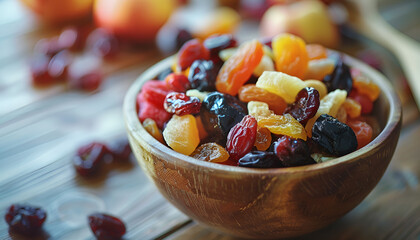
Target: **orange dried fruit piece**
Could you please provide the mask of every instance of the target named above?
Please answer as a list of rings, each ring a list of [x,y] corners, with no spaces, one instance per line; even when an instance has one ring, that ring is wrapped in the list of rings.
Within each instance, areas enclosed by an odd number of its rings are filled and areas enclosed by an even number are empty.
[[[143,122],[142,124],[144,128],[145,128],[147,132],[157,140],[162,143],[165,143],[163,138],[162,134],[157,126],[156,122],[152,119],[150,118],[146,118]]]
[[[328,53],[326,48],[323,46],[319,44],[308,44],[307,43],[306,48],[308,54],[309,60],[322,59],[324,59],[328,57]]]
[[[258,127],[257,130],[256,139],[254,145],[259,151],[265,151],[270,147],[272,139],[271,133],[267,128],[263,127]]]
[[[197,128],[199,133],[199,138],[201,139],[205,139],[208,135],[207,131],[206,131],[201,119],[200,115],[199,115],[195,117],[196,119]]]
[[[216,89],[220,92],[229,94],[235,96],[240,88],[251,76],[254,70],[260,62],[263,56],[263,48],[261,43],[255,40],[242,44],[236,52],[225,62],[220,70],[216,80]]]
[[[229,159],[229,154],[226,150],[226,149],[216,143],[212,142],[210,143],[206,143],[201,145],[196,149],[194,151],[190,156],[197,159],[204,161],[213,162],[218,162],[216,163],[228,161],[227,160]]]
[[[296,96],[299,92],[301,90],[306,87],[306,84],[300,79],[296,77],[288,75],[288,74],[280,72],[269,71],[265,71],[258,79],[256,83],[257,87],[264,89],[279,96],[284,99],[288,103],[294,103]]]
[[[255,84],[246,84],[239,89],[238,96],[240,100],[244,102],[257,101],[264,102],[268,104],[270,109],[274,111],[274,113],[278,114],[282,114],[287,106],[287,103],[279,96],[275,94],[261,88],[257,88]]]
[[[347,125],[351,127],[355,134],[357,139],[358,145],[358,149],[359,149],[371,142],[373,135],[373,131],[371,126],[367,123],[362,121],[356,120],[348,120]]]
[[[298,138],[302,139],[306,141],[307,135],[304,127],[294,118],[290,114],[278,115],[273,114],[268,117],[262,117],[258,119],[258,126],[268,128],[271,133],[281,135],[286,135],[293,138]]]
[[[189,155],[193,152],[200,142],[199,133],[197,126],[195,117],[190,114],[181,116],[173,115],[167,124],[166,128],[164,129],[163,134],[164,139],[168,146],[170,146],[174,150],[185,155]]]
[[[350,98],[345,98],[347,99],[343,102],[342,106],[346,111],[347,115],[351,118],[356,118],[360,116],[361,114],[361,107],[360,103]]]
[[[309,57],[306,49],[305,42],[300,38],[294,35],[285,33],[287,34],[281,34],[275,37],[272,42],[273,54],[274,52],[276,70],[296,77],[303,78],[305,75],[308,65]]]
[[[315,116],[313,118],[309,119],[305,127],[307,133],[310,138],[312,135],[312,128],[315,122],[318,118],[320,116],[323,114],[327,114],[333,117],[336,117],[339,109],[346,99],[348,93],[344,90],[337,89],[329,93],[320,101],[320,105]]]
[[[324,98],[327,95],[328,91],[326,85],[322,82],[318,80],[305,80],[304,83],[305,83],[307,87],[311,87],[316,89],[319,93],[320,97],[320,99]]]
[[[343,108],[343,104],[339,109],[337,113],[336,118],[337,120],[343,123],[346,123],[347,121],[347,113],[344,107]]]
[[[268,104],[264,102],[254,101],[250,101],[247,106],[248,110],[248,114],[254,117],[258,120],[260,118],[264,117],[268,117],[273,114],[273,112],[269,110],[269,108]]]
[[[367,96],[372,102],[376,100],[379,96],[380,94],[380,90],[378,86],[370,79],[362,74],[357,74],[359,75],[353,76],[353,86],[359,93]]]
[[[313,60],[309,61],[308,66],[304,79],[314,79],[322,81],[324,77],[332,73],[335,67],[335,61],[331,59],[325,58],[327,59]]]

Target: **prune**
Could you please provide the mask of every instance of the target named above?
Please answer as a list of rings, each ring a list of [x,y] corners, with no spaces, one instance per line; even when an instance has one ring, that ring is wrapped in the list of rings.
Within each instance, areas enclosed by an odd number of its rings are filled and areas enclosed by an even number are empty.
[[[73,164],[77,173],[83,176],[89,176],[95,173],[99,168],[103,162],[104,156],[111,153],[107,146],[101,143],[94,142],[87,145],[80,147],[77,152],[76,156],[73,157]]]
[[[332,73],[324,77],[323,81],[327,87],[329,93],[330,92],[339,89],[345,90],[349,94],[351,90],[353,85],[353,81],[349,67],[345,64],[341,58],[340,58],[337,63]]]
[[[236,161],[252,150],[255,142],[257,129],[257,120],[253,116],[247,115],[229,131],[229,133],[227,137],[227,141],[226,148],[229,153],[231,160]]]
[[[185,93],[190,87],[190,83],[188,79],[184,74],[176,73],[171,73],[165,78],[165,82],[167,83],[168,88],[174,91],[179,92],[183,92]]]
[[[213,36],[206,39],[203,43],[206,48],[210,51],[211,56],[219,55],[217,54],[223,49],[235,47],[237,46],[237,42],[231,34],[222,34],[224,35]]]
[[[183,93],[172,92],[167,95],[164,102],[164,107],[167,112],[176,114],[177,115],[181,116],[187,114],[194,114],[199,112],[201,107],[201,103],[198,97],[190,97]]]
[[[283,167],[283,166],[278,158],[275,153],[271,152],[257,151],[253,151],[246,154],[246,155],[239,159],[238,164],[238,166],[244,167],[257,168],[272,168]]]
[[[214,91],[215,89],[215,83],[218,72],[220,68],[219,68],[211,61],[201,60],[197,60],[192,63],[189,73],[188,79],[191,85],[191,88],[196,89],[200,91]]]
[[[347,154],[356,150],[358,145],[355,133],[349,126],[339,121],[331,116],[326,114],[322,114],[316,121],[312,129],[312,140],[319,145],[329,153],[337,156],[341,156]]]
[[[9,208],[5,216],[5,219],[11,230],[27,235],[32,235],[37,233],[41,228],[46,219],[47,215],[45,211],[41,208],[29,205],[13,204]]]
[[[89,225],[96,238],[100,240],[109,240],[120,239],[126,233],[126,228],[124,222],[117,218],[113,216],[101,213],[96,213],[88,216]]]
[[[285,167],[301,166],[316,163],[310,156],[310,149],[307,143],[301,139],[297,139],[291,138],[287,136],[281,136],[274,144],[274,151],[277,156]]]
[[[303,125],[305,125],[310,118],[314,117],[320,105],[320,99],[319,92],[315,89],[306,87],[299,92],[296,97],[296,101],[286,109],[286,113],[290,113],[293,117]]]
[[[231,128],[243,119],[247,112],[246,107],[236,98],[230,95],[217,92],[214,92],[207,95],[203,102],[200,114],[202,120],[207,132],[211,135],[216,137],[215,141],[223,146],[229,132]]]

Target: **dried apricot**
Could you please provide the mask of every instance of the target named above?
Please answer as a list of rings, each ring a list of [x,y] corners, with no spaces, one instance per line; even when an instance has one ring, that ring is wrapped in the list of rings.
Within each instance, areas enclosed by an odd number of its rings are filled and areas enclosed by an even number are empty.
[[[309,57],[306,49],[305,42],[300,38],[296,36],[289,34],[282,34],[277,36],[273,40],[272,45],[273,51],[275,58],[275,62],[276,70],[296,77],[303,78],[305,75],[308,65]]]
[[[345,98],[347,99],[343,102],[342,107],[346,110],[347,116],[348,114],[350,118],[356,118],[360,116],[361,114],[361,105],[356,101],[350,98]]]
[[[279,96],[275,94],[261,88],[255,86],[255,84],[248,84],[243,86],[239,89],[238,96],[241,101],[246,102],[255,101],[259,101],[264,102],[268,104],[270,109],[274,111],[277,114],[282,114],[287,106],[287,103]]]
[[[166,128],[164,129],[163,134],[164,139],[168,146],[169,146],[174,150],[178,152],[186,155],[190,155],[195,149],[198,145],[200,141],[198,129],[196,124],[196,120],[194,116],[190,114],[181,116],[173,115],[167,124]]]
[[[353,74],[353,87],[360,93],[367,96],[372,102],[376,100],[379,96],[380,94],[380,90],[379,88],[372,80],[361,74],[359,74],[355,76]]]
[[[328,57],[328,53],[326,48],[323,46],[319,44],[308,44],[307,43],[306,48],[308,54],[309,60],[322,59],[324,59]]]
[[[216,89],[220,92],[229,94],[235,96],[240,88],[251,76],[254,70],[260,62],[263,56],[263,49],[262,44],[255,40],[243,44],[239,47],[238,51],[225,62],[220,70],[216,80]]]
[[[229,154],[226,150],[226,149],[216,143],[212,142],[210,143],[206,143],[199,146],[191,155],[191,157],[204,161],[213,162],[218,162],[216,163],[228,161],[227,160],[229,159]]]

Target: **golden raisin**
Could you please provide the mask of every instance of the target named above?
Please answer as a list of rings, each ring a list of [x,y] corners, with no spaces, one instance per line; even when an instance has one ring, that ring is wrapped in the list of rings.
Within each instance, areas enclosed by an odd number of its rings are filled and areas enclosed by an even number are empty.
[[[287,106],[287,103],[279,96],[261,88],[256,87],[255,84],[249,84],[242,86],[239,90],[238,95],[239,99],[244,102],[257,101],[264,102],[268,104],[270,109],[274,111],[274,113],[279,114],[283,114],[284,111]]]
[[[360,116],[361,114],[361,107],[360,103],[350,98],[345,98],[347,99],[343,102],[342,106],[346,111],[350,118],[356,118]]]
[[[242,44],[238,50],[225,62],[220,70],[216,80],[216,89],[220,92],[229,94],[233,96],[237,94],[239,89],[251,76],[254,70],[260,62],[263,56],[263,49],[262,44],[255,40],[253,41]]]
[[[163,138],[162,134],[157,126],[156,122],[152,119],[148,118],[146,118],[143,122],[142,124],[144,128],[145,128],[147,132],[157,140],[162,143],[165,143]]]
[[[309,57],[306,49],[305,42],[300,38],[291,34],[280,34],[273,39],[272,45],[273,51],[275,58],[275,64],[277,71],[279,71],[300,78],[304,78],[308,65]]]
[[[258,127],[257,130],[256,139],[254,145],[259,151],[265,151],[270,147],[272,139],[271,134],[271,133],[267,128],[263,127]]]
[[[276,134],[286,135],[293,138],[298,138],[302,139],[306,141],[307,137],[306,131],[302,125],[295,119],[289,114],[279,115],[272,114],[268,117],[263,117],[258,119],[258,126],[268,128],[271,133]]]
[[[228,160],[229,158],[229,154],[226,150],[226,149],[216,143],[212,142],[210,143],[206,143],[199,146],[191,155],[191,157],[204,161],[215,162],[219,163],[220,162],[224,162]]]

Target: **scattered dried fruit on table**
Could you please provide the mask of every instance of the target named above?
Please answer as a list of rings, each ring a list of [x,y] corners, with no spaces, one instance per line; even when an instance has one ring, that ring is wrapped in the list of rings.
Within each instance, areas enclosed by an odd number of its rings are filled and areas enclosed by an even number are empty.
[[[99,240],[112,240],[121,239],[126,232],[126,228],[124,222],[117,217],[102,213],[95,213],[88,216],[88,222],[91,229],[95,236]]]
[[[5,215],[5,221],[9,226],[11,230],[33,237],[35,235],[41,230],[42,226],[45,221],[47,217],[47,213],[42,208],[30,205],[16,204],[12,204],[8,209]]]

